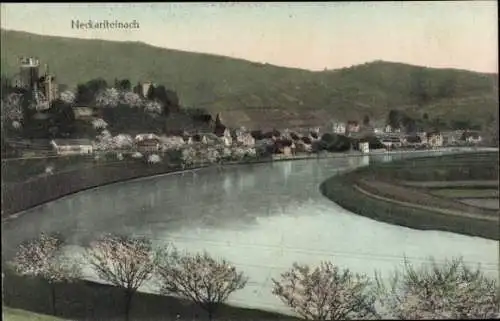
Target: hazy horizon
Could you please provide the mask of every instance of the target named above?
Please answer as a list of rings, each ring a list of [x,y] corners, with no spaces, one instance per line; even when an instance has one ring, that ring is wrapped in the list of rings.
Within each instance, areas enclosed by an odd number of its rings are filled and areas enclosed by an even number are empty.
[[[78,4],[2,4],[1,29],[19,31],[48,36],[116,41],[140,42],[152,46],[168,49],[222,56],[285,67],[318,71],[326,69],[332,70],[380,60],[436,68],[450,68],[498,74],[498,48],[497,5],[495,1],[441,2],[287,3],[174,3],[108,4],[104,3]],[[141,26],[137,29],[102,29],[84,30],[72,28],[71,23],[78,20],[136,22]]]

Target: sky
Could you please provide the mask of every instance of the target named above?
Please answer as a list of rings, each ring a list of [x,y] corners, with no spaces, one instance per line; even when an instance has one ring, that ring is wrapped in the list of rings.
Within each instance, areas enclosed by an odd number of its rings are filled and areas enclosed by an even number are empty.
[[[83,38],[96,38],[121,41],[141,41],[155,46],[181,50],[216,54],[276,65],[314,70],[335,69],[377,60],[392,61],[439,68],[454,68],[498,73],[498,30],[497,1],[490,1],[374,2],[232,3],[70,3],[14,3],[1,5],[1,28],[49,35]],[[72,29],[72,21],[88,22],[101,21],[138,22],[139,29]]]

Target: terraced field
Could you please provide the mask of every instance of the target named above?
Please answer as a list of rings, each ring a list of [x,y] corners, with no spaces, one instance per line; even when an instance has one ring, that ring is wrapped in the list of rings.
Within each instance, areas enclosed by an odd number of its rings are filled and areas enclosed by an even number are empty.
[[[499,193],[498,189],[468,189],[446,188],[441,188],[443,189],[430,190],[430,193],[434,195],[444,197],[456,199],[469,198],[499,198]]]
[[[485,153],[454,155],[410,159],[389,163],[376,164],[326,181],[322,184],[321,189],[324,195],[348,210],[377,220],[414,228],[442,230],[494,239],[499,239],[499,235],[498,176],[498,153]]]

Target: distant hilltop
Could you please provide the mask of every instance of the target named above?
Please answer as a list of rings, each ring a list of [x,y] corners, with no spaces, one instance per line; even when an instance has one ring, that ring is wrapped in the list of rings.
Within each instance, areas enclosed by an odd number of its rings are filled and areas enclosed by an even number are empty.
[[[19,57],[37,57],[51,67],[51,72],[56,75],[59,83],[73,87],[94,78],[102,77],[111,83],[114,79],[129,79],[132,84],[147,79],[163,84],[177,92],[183,106],[203,108],[213,114],[223,112],[226,123],[254,128],[257,123],[263,127],[273,127],[320,126],[334,119],[338,120],[361,119],[366,115],[373,119],[385,119],[390,109],[402,110],[409,114],[424,115],[445,121],[467,118],[479,122],[491,122],[498,108],[498,75],[450,69],[436,69],[381,61],[377,61],[338,70],[312,71],[282,67],[220,56],[159,48],[136,42],[118,42],[45,36],[15,31],[1,30],[3,45],[1,67],[3,76],[13,77],[19,70]]]

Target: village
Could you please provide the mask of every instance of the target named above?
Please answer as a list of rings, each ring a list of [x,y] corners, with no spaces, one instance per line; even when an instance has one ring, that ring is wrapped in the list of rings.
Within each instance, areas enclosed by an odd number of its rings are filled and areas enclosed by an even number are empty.
[[[181,152],[186,157],[197,158],[210,157],[215,162],[223,159],[236,161],[246,157],[255,158],[264,157],[289,158],[324,152],[349,152],[368,153],[372,151],[379,151],[430,149],[453,146],[481,144],[482,138],[478,132],[465,129],[450,131],[433,130],[428,132],[395,128],[383,122],[374,125],[368,120],[333,121],[322,127],[310,128],[254,130],[243,128],[230,128],[225,126],[220,112],[214,117],[208,115],[205,125],[197,128],[184,129],[177,134],[152,132],[136,133],[112,132],[103,116],[103,108],[91,104],[83,106],[74,101],[74,92],[60,90],[55,77],[45,64],[45,73],[41,76],[39,59],[33,58],[24,58],[20,58],[20,72],[13,80],[14,87],[30,93],[33,98],[31,119],[40,123],[42,128],[53,121],[49,112],[57,101],[70,101],[70,114],[67,119],[93,128],[97,134],[93,137],[75,137],[67,138],[60,135],[50,135],[53,127],[49,127],[49,131],[44,138],[20,138],[7,140],[8,150],[21,157],[42,157],[72,155],[93,155],[97,158],[106,153],[115,153],[119,159],[129,154],[136,158],[157,161],[161,159],[161,154],[172,150]],[[123,97],[136,95],[135,100],[147,97],[153,85],[151,81],[137,84],[133,92],[124,92]],[[156,101],[146,101],[144,110],[161,110],[162,106]],[[113,88],[107,91],[115,95],[120,94]],[[20,127],[19,122],[14,120],[11,126]],[[107,99],[96,97],[97,101]],[[194,162],[188,159],[187,163]]]

